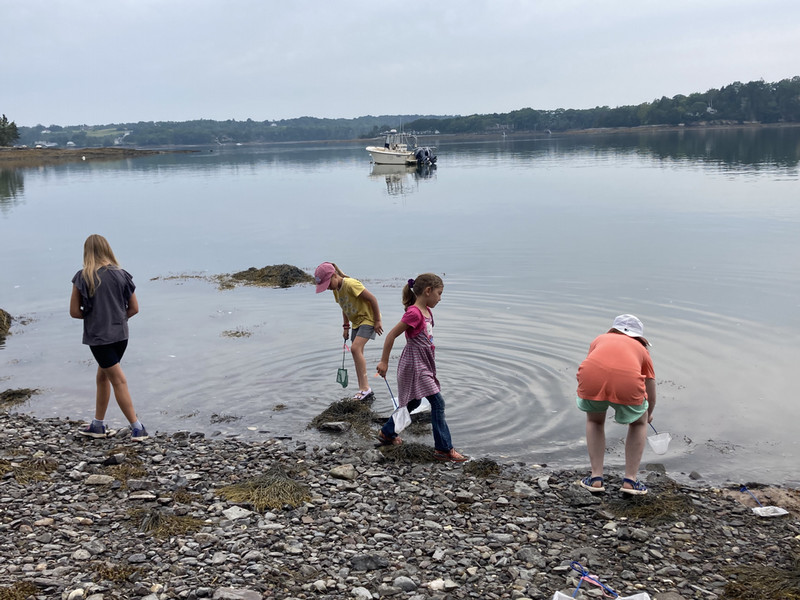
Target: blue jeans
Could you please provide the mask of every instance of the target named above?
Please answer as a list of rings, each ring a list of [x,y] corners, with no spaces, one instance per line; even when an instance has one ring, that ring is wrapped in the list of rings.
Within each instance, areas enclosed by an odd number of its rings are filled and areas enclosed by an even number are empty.
[[[435,449],[447,452],[453,448],[449,429],[445,420],[445,402],[440,392],[427,398],[431,406],[431,418]],[[394,429],[394,420],[390,417],[383,426],[381,430],[385,437],[392,439],[397,435]],[[421,401],[418,398],[409,402],[407,407],[410,413],[419,406]]]

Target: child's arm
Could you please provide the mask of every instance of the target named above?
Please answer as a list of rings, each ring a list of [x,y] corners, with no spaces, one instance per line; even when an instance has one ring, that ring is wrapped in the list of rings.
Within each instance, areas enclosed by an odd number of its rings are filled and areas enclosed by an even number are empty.
[[[373,312],[374,322],[374,331],[379,335],[383,334],[383,330],[380,312],[378,302],[375,296],[367,290],[365,289],[361,292],[360,296],[370,304]]]
[[[83,314],[81,308],[81,297],[79,292],[77,286],[73,285],[70,303],[69,313],[72,318],[83,319]]]
[[[128,301],[128,307],[126,313],[126,318],[129,318],[135,315],[139,312],[139,308],[138,301],[136,297],[135,293],[132,293]]]
[[[648,403],[648,422],[652,422],[653,418],[653,412],[655,408],[656,404],[656,383],[655,379],[647,378],[645,380],[645,387]]]
[[[384,344],[381,358],[376,370],[380,376],[385,378],[387,372],[389,356],[396,338],[401,335],[408,329],[408,325],[405,322],[401,321],[387,334]]]
[[[350,326],[350,322],[348,316],[343,312],[342,311],[343,319],[343,337],[346,341],[347,340],[349,336]]]

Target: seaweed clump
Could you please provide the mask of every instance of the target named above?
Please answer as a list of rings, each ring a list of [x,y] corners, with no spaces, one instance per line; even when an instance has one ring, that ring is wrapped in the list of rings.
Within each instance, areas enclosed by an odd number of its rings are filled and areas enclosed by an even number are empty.
[[[98,562],[93,565],[94,570],[98,577],[102,580],[118,583],[124,582],[129,580],[131,576],[138,573],[140,569],[136,567],[124,565],[117,565],[110,563],[102,563]]]
[[[233,288],[238,284],[270,287],[287,288],[298,284],[315,282],[313,277],[296,266],[285,264],[271,265],[261,268],[251,267],[249,269],[231,274],[224,274],[217,277],[220,288],[225,289]]]
[[[376,416],[371,409],[369,403],[360,400],[347,398],[333,403],[326,409],[312,420],[309,426],[317,429],[321,429],[325,423],[345,421],[350,424],[353,430],[366,437],[371,437],[371,425]]]
[[[287,473],[279,467],[272,467],[265,473],[239,483],[229,485],[218,489],[219,495],[232,502],[250,504],[256,511],[261,512],[266,508],[277,509],[287,506],[295,508],[311,499],[308,487],[291,479]]]
[[[0,341],[4,340],[7,335],[8,337],[12,319],[11,315],[6,311],[0,308]]]
[[[38,587],[33,583],[29,581],[18,581],[8,587],[0,588],[0,600],[27,600],[29,597],[34,596],[38,593]]]
[[[0,409],[5,409],[22,404],[29,400],[32,395],[38,392],[38,389],[24,388],[19,388],[17,389],[8,389],[0,393]]]
[[[0,460],[0,477],[1,477],[12,471],[15,479],[20,485],[25,485],[32,482],[46,480],[50,474],[57,469],[58,464],[55,460],[48,458],[41,452],[38,452],[32,457],[17,463],[11,462],[7,460]]]
[[[724,597],[731,600],[800,600],[800,555],[794,553],[793,564],[790,568],[782,568],[765,565],[744,565],[725,567],[725,573],[736,579],[725,584]]]
[[[486,478],[492,475],[498,475],[501,471],[500,465],[496,462],[487,458],[481,458],[467,462],[464,466],[463,471],[466,474],[478,477]]]
[[[42,456],[35,456],[31,458],[23,461],[19,465],[14,467],[14,476],[18,483],[24,485],[31,482],[46,480],[51,472],[56,470],[58,465],[56,461]]]
[[[108,457],[118,454],[124,454],[126,462],[119,464],[110,464],[105,467],[105,472],[120,482],[122,489],[128,489],[128,479],[140,479],[148,474],[138,454],[137,449],[129,447],[116,447],[107,452]]]
[[[687,515],[695,512],[694,506],[691,500],[687,497],[674,492],[666,492],[655,495],[638,496],[609,502],[608,507],[615,516],[642,520],[653,524],[666,523],[683,518]]]
[[[420,443],[411,442],[400,445],[386,445],[379,447],[385,459],[398,463],[408,463],[425,464],[435,462],[432,448]]]
[[[151,510],[145,509],[135,509],[130,512],[131,517],[140,521],[140,531],[150,533],[159,538],[167,538],[176,535],[182,535],[199,530],[206,525],[205,521],[201,519],[187,515],[176,515],[161,509],[156,508]]]

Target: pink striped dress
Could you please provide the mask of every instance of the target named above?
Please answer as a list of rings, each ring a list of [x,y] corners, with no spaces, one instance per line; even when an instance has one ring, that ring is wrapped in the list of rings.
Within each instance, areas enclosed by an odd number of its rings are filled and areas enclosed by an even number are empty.
[[[406,310],[401,320],[409,326],[406,332],[406,345],[402,352],[399,360],[397,373],[399,393],[399,406],[406,406],[412,399],[419,399],[438,393],[440,389],[440,384],[436,376],[435,353],[432,331],[434,325],[432,312],[429,308],[430,317],[424,317],[420,309],[413,305]]]

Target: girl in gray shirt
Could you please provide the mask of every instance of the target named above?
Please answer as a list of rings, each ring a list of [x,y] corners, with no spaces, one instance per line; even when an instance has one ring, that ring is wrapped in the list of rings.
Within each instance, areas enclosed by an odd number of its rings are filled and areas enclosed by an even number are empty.
[[[120,267],[108,242],[102,235],[92,234],[84,242],[83,269],[77,272],[72,280],[73,285],[70,303],[70,317],[83,320],[83,344],[87,344],[98,363],[95,416],[91,424],[79,431],[81,435],[94,438],[105,438],[109,433],[104,422],[112,388],[117,403],[130,424],[132,441],[142,441],[148,438],[147,431],[138,419],[120,362],[127,346],[128,336],[128,319],[139,312],[132,275]]]

